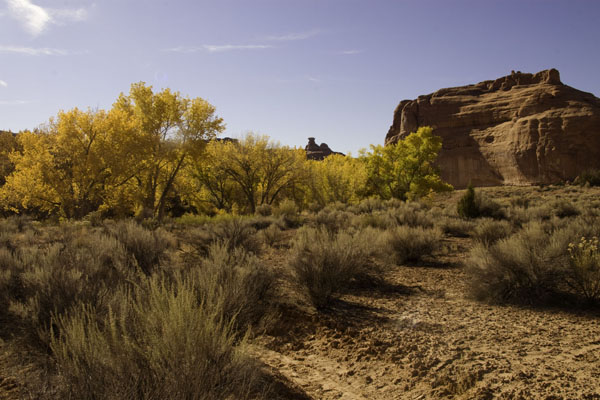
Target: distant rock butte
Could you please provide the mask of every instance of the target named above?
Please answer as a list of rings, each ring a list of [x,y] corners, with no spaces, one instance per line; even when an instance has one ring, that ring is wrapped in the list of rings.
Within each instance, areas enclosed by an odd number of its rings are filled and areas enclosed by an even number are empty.
[[[600,168],[600,99],[591,94],[573,88],[561,83],[559,71],[550,68],[535,74],[516,72],[498,79],[461,87],[448,88],[410,100],[401,101],[394,113],[394,118],[385,140],[385,144],[394,143],[423,126],[432,126],[435,134],[442,137],[443,143],[437,162],[441,170],[441,177],[456,188],[464,188],[470,181],[475,186],[486,186],[506,184],[517,185],[552,183],[573,179],[583,171],[592,168]]]
[[[308,138],[309,142],[305,147],[306,154],[308,159],[315,160],[322,160],[326,157],[330,155],[335,154],[344,155],[343,153],[337,152],[332,151],[326,143],[322,143],[319,145],[316,144],[314,136]]]

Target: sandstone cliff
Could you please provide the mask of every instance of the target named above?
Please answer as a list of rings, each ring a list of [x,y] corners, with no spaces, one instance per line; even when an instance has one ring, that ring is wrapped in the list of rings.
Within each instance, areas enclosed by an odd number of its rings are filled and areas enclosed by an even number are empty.
[[[394,143],[423,125],[434,127],[434,133],[442,137],[443,145],[438,161],[443,179],[458,188],[465,187],[470,181],[476,186],[508,184],[520,185],[524,184],[551,183],[573,179],[583,170],[600,167],[600,100],[593,95],[562,84],[557,69],[551,69],[532,74],[518,72],[495,80],[462,87],[442,89],[432,94],[420,96],[415,100],[403,100],[395,110],[393,124],[387,133],[385,144]]]

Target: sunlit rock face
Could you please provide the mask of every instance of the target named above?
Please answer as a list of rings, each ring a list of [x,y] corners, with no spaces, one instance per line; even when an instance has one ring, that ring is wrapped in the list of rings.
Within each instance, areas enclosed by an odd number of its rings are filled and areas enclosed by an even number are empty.
[[[485,186],[506,184],[521,185],[544,183],[554,183],[573,179],[583,171],[592,168],[600,168],[600,100],[592,94],[581,91],[561,83],[559,73],[555,68],[532,74],[513,71],[510,75],[491,81],[460,87],[442,89],[414,100],[402,100],[394,112],[393,123],[386,136],[385,144],[394,143],[422,126],[432,126],[435,134],[442,137],[443,146],[438,159],[442,178],[457,188],[466,187],[471,181],[474,186]]]

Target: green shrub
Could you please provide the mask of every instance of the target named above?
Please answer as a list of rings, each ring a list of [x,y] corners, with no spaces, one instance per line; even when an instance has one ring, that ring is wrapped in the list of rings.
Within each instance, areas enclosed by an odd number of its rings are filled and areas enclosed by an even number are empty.
[[[442,234],[440,230],[436,228],[426,228],[418,227],[400,226],[384,232],[383,238],[385,249],[385,253],[390,257],[391,261],[399,265],[409,262],[415,262],[420,260],[425,256],[430,256],[441,247],[442,238]]]
[[[479,216],[479,210],[477,206],[474,188],[470,183],[466,192],[463,196],[462,196],[457,205],[457,209],[458,215],[464,218],[475,218]]]
[[[492,200],[482,193],[476,193],[472,185],[469,185],[466,192],[457,204],[457,212],[460,217],[467,218],[490,217],[496,219],[506,218],[505,212],[500,204]]]
[[[313,304],[318,308],[326,307],[330,302],[333,295],[344,292],[353,281],[363,281],[371,279],[377,274],[370,259],[375,250],[373,239],[367,231],[351,234],[345,231],[334,233],[326,230],[310,228],[303,228],[298,231],[292,247],[290,265],[300,286],[305,290]]]
[[[574,183],[578,184],[582,186],[588,185],[591,186],[600,186],[600,169],[590,169],[582,173],[575,179]]]
[[[502,221],[486,218],[478,222],[474,229],[473,236],[476,240],[484,245],[488,246],[503,238],[508,237],[512,233],[513,229],[512,225],[506,221]]]
[[[230,399],[244,399],[255,398],[259,388],[260,369],[245,353],[246,339],[237,339],[230,322],[222,318],[220,311],[207,302],[198,303],[197,294],[191,281],[185,280],[170,284],[161,278],[153,278],[122,300],[123,306],[111,312],[98,323],[99,317],[92,307],[81,307],[70,315],[58,317],[55,322],[61,333],[52,340],[51,346],[60,374],[65,381],[63,397],[82,399]]]

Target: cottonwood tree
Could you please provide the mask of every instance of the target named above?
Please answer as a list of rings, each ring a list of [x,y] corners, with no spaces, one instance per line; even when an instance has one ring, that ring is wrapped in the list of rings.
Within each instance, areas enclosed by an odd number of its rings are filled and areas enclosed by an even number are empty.
[[[371,146],[371,152],[361,151],[362,159],[365,164],[367,175],[367,188],[369,192],[384,199],[397,198],[404,200],[409,198],[426,196],[432,192],[452,190],[452,186],[442,181],[438,170],[434,164],[442,144],[441,138],[434,135],[431,127],[421,127],[415,132],[410,134],[405,138],[394,144],[386,146]]]
[[[103,203],[106,191],[112,184],[111,179],[119,168],[110,158],[115,144],[112,135],[116,131],[109,126],[115,120],[103,111],[82,111],[76,108],[67,112],[62,111],[37,131],[20,133],[17,138],[21,150],[12,153],[10,157],[15,169],[13,173],[7,177],[6,184],[2,187],[1,194],[5,206],[17,210],[36,210],[48,214],[57,213],[68,218],[79,218],[96,209]],[[119,134],[125,133],[119,129]]]
[[[138,129],[136,133],[138,146],[129,156],[138,161],[138,168],[134,176],[136,197],[140,209],[145,215],[163,219],[167,199],[174,187],[177,178],[188,161],[199,157],[207,141],[215,136],[224,129],[223,120],[215,115],[215,107],[200,98],[190,99],[168,89],[154,94],[151,86],[147,86],[142,81],[132,85],[128,95],[121,94],[112,109],[125,113],[131,119],[137,122]]]
[[[367,176],[365,165],[361,160],[348,156],[333,154],[321,161],[309,160],[311,171],[311,178],[310,183],[312,200],[322,206],[334,202],[351,203],[358,202],[365,193]]]
[[[293,149],[271,142],[268,137],[249,134],[238,141],[211,142],[206,149],[207,155],[199,160],[195,165],[191,175],[204,187],[210,200],[216,207],[228,209],[235,203],[242,209],[254,213],[258,205],[265,204],[273,204],[283,197],[292,195],[297,186],[301,184],[308,176],[305,166],[305,152],[300,149]]]

